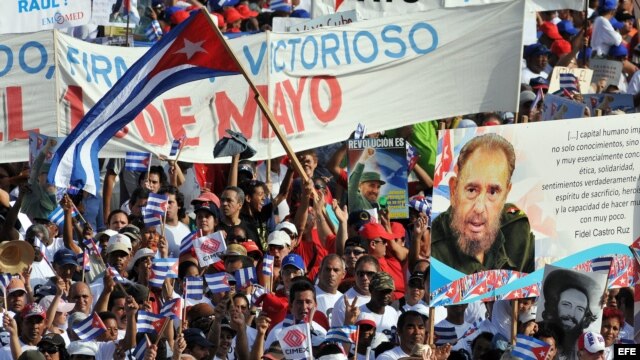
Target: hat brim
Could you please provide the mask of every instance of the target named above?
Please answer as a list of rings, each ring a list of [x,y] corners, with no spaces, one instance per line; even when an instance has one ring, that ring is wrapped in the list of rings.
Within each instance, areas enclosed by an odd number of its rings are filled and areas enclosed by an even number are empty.
[[[369,182],[376,182],[380,183],[381,186],[386,184],[386,182],[382,180],[373,179],[371,180],[360,180],[360,183]]]
[[[364,319],[362,320],[358,321],[357,320],[356,325],[369,325],[375,328],[377,327],[376,323],[372,320],[368,319]]]
[[[56,308],[56,312],[64,313],[68,313],[72,311],[75,307],[75,303],[66,303],[68,302],[63,303],[59,301],[58,304],[58,306]]]
[[[18,240],[13,240],[11,241],[7,241],[0,244],[0,272],[12,274],[21,273],[32,265],[35,253],[33,246],[26,241]]]

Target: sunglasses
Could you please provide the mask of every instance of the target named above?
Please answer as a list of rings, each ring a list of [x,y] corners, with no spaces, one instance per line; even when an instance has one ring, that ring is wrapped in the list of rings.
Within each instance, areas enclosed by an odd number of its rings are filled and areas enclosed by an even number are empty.
[[[230,237],[230,240],[238,242],[239,243],[248,241],[246,237],[238,236],[234,236]]]
[[[366,253],[366,251],[361,250],[349,249],[351,250],[346,250],[345,253],[347,255],[353,255],[358,256],[362,255]]]
[[[372,278],[376,273],[377,272],[369,271],[357,271],[356,273],[358,277],[362,277],[367,276],[365,277]]]
[[[325,186],[321,184],[314,184],[314,188],[317,190],[322,190],[326,189],[326,186]]]
[[[38,350],[43,353],[52,354],[59,352],[58,346],[46,344],[48,345],[43,345],[38,347]]]

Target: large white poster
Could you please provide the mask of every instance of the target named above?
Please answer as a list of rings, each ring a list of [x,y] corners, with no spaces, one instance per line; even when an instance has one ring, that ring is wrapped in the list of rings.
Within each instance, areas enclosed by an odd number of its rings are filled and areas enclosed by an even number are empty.
[[[0,2],[0,13],[2,17],[2,21],[0,21],[0,34],[15,33],[21,33],[52,29],[60,29],[87,24],[91,19],[91,0],[5,0]]]
[[[51,31],[26,34],[0,35],[0,162],[7,162],[26,161],[28,157],[28,132],[32,131],[54,136],[58,133],[55,118],[56,109],[54,75],[55,71],[55,61],[53,51],[53,33]]]
[[[440,133],[434,189],[432,240],[432,287],[438,301],[466,301],[481,295],[498,295],[540,282],[544,264],[573,267],[598,257],[614,255],[631,255],[628,246],[640,236],[640,200],[640,178],[638,174],[640,167],[640,123],[634,114],[503,126],[451,130]],[[499,269],[504,280],[493,283],[495,293],[490,291],[480,294],[470,292],[468,297],[446,299],[443,292],[435,290],[458,284],[496,281],[494,274],[484,274],[479,278],[480,271]],[[491,156],[478,157],[489,148],[493,149]],[[504,287],[511,277],[521,279]],[[522,273],[532,273],[524,278]]]

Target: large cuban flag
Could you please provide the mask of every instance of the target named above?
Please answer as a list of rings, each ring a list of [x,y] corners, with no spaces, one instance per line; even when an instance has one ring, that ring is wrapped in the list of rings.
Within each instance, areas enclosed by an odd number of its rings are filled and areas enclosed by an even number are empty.
[[[76,187],[95,195],[100,185],[99,179],[98,154],[101,148],[121,129],[130,122],[155,98],[166,91],[185,83],[212,77],[240,74],[241,70],[217,29],[212,24],[205,10],[192,13],[190,17],[166,35],[135,63],[128,70],[108,92],[90,110],[64,141],[54,155],[48,177],[48,182],[65,188],[72,184]]]

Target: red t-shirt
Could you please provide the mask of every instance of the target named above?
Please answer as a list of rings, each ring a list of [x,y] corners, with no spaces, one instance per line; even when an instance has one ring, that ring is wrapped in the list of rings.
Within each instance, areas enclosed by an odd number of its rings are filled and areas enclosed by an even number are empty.
[[[326,248],[321,242],[318,235],[317,229],[313,229],[311,235],[313,241],[301,241],[297,248],[292,252],[301,256],[307,268],[307,277],[312,280],[314,280],[319,271],[319,267],[322,260],[325,257],[330,253],[335,253],[335,247],[336,235],[329,235],[326,240]]]
[[[404,273],[402,269],[402,265],[395,257],[391,256],[387,256],[383,258],[378,258],[380,265],[382,270],[390,274],[393,278],[395,287],[394,296],[396,300],[401,298],[404,296],[405,288],[405,282]]]

